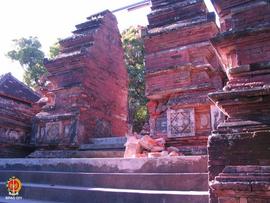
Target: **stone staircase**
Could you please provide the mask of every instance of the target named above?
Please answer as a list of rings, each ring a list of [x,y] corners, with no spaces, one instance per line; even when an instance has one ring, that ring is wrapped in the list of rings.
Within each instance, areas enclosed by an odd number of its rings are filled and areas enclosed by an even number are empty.
[[[144,158],[138,159],[109,158],[99,159],[4,159],[0,159],[0,202],[14,202],[14,200],[7,200],[4,198],[8,195],[6,187],[6,182],[11,176],[15,176],[20,179],[23,185],[20,195],[23,199],[18,202],[26,202],[67,202],[112,203],[201,203],[208,202],[208,187],[207,160],[207,156],[191,156],[189,157],[159,158],[148,159]]]

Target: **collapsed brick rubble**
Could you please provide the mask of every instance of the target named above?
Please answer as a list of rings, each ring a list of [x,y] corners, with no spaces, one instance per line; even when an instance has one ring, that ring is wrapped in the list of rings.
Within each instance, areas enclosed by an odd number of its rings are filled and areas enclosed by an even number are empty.
[[[166,141],[164,138],[160,138],[154,139],[147,135],[142,136],[135,133],[136,134],[128,135],[127,137],[127,141],[125,145],[126,149],[125,150],[124,158],[142,158],[146,157],[150,158],[165,157],[179,156],[182,155],[179,151],[179,149],[175,147],[166,147],[165,145]]]

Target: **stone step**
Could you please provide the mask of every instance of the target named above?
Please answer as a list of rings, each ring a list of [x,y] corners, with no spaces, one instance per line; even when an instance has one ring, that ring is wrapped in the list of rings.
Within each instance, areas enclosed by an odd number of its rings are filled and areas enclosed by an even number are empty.
[[[36,151],[27,156],[27,158],[56,158],[54,157],[61,158],[117,158],[115,157],[122,158],[124,155],[124,151],[116,150],[90,150],[86,151],[76,150],[36,150]]]
[[[207,173],[207,156],[182,156],[178,157],[152,158],[133,158],[129,159],[125,158],[94,158],[90,159],[86,158],[58,159],[48,159],[44,158],[36,159],[0,159],[0,170],[16,170],[37,171],[41,170],[46,171],[77,172],[98,173]]]
[[[114,188],[122,189],[121,188],[129,189],[152,190],[169,190],[192,191],[208,191],[208,173],[85,173],[63,172],[34,171],[0,171],[0,181],[3,182],[7,181],[10,177],[15,176],[20,179],[24,183],[33,183],[40,184],[61,185],[72,186],[91,187]]]
[[[103,203],[166,203],[208,203],[208,191],[173,191],[151,190],[135,190],[125,189],[103,188],[65,186],[41,184],[31,184],[25,183],[22,190],[20,194],[23,198],[27,199],[43,201],[69,202],[80,202]],[[5,183],[1,182],[0,185],[0,196],[6,196],[7,193],[5,187]]]

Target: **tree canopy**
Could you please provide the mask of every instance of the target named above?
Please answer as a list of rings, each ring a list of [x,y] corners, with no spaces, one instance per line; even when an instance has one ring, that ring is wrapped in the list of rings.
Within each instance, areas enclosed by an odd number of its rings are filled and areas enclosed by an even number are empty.
[[[51,47],[50,45],[49,52],[49,56],[51,59],[55,57],[59,54],[60,50],[60,45],[58,41],[60,41],[59,37],[57,41],[58,42],[55,42]]]
[[[122,36],[122,42],[124,50],[125,56],[125,60],[129,76],[129,94],[128,98],[129,112],[129,119],[132,125],[135,132],[140,132],[143,126],[148,119],[147,106],[146,108],[147,99],[145,96],[145,81],[144,77],[145,73],[144,54],[144,50],[143,41],[141,35],[141,27],[135,27],[133,26],[123,31]]]
[[[36,87],[38,84],[38,80],[43,74],[47,72],[46,68],[44,66],[43,62],[45,55],[43,51],[41,49],[42,46],[37,37],[31,37],[27,38],[22,38],[13,40],[14,45],[14,49],[8,52],[7,55],[9,58],[15,61],[18,61],[23,68],[24,70],[24,74],[23,78],[25,83],[29,86],[32,87]],[[58,54],[59,50],[59,48],[58,43],[56,43],[50,47],[50,57],[53,57]]]

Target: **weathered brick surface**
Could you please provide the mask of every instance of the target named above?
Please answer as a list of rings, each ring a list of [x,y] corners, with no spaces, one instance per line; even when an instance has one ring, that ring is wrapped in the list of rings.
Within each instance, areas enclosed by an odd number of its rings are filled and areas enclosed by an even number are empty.
[[[220,16],[222,28],[223,32],[215,37],[211,41],[220,55],[224,64],[229,80],[222,92],[211,93],[209,96],[229,118],[227,121],[218,127],[217,131],[213,132],[209,139],[208,145],[209,159],[209,177],[212,182],[212,202],[266,202],[270,199],[269,192],[270,181],[268,177],[261,172],[256,172],[255,168],[262,166],[270,166],[270,161],[269,156],[270,152],[269,148],[270,140],[270,88],[269,90],[270,80],[269,70],[270,64],[270,56],[269,52],[270,44],[270,27],[269,20],[270,6],[268,1],[242,1],[232,0],[228,1],[216,0],[212,0]],[[229,166],[235,166],[247,171],[248,165],[258,165],[248,173],[239,173],[234,179],[221,172]],[[253,184],[250,178],[252,178],[251,173],[257,173],[257,178]],[[260,180],[266,187],[260,187]]]
[[[219,202],[234,202],[232,203],[240,202],[238,203],[244,202],[248,203],[261,202],[265,202],[265,203],[269,202],[269,186],[268,182],[270,181],[270,175],[269,177],[270,167],[268,166],[227,166],[223,171],[223,172],[219,174],[211,184],[211,187],[218,193],[219,199],[218,197]]]
[[[49,109],[38,114],[35,119],[34,132],[32,138],[32,142],[38,145],[76,145],[90,142],[88,138],[95,137],[120,136],[124,136],[127,131],[127,125],[126,121],[127,115],[127,74],[124,62],[120,37],[115,16],[110,11],[105,11],[89,17],[87,21],[81,24],[76,25],[76,29],[71,37],[64,39],[60,41],[61,49],[60,54],[54,59],[49,61],[45,61],[45,65],[50,74],[48,78],[55,86],[51,91],[56,95],[55,104]]]
[[[38,111],[33,105],[40,97],[24,84],[19,81],[15,78],[9,73],[0,77],[0,146],[1,148],[0,157],[23,157],[31,152],[31,148],[27,146],[30,142],[30,138],[32,119]]]
[[[35,113],[30,103],[26,103],[18,101],[13,98],[9,98],[5,96],[1,95],[0,100],[1,113],[1,117],[0,121],[1,125],[0,133],[1,143],[27,143],[27,139],[29,142],[29,138],[31,127],[31,120]]]
[[[215,23],[215,19],[213,14],[208,12],[203,0],[185,1],[152,0],[152,12],[148,15],[149,25],[144,34],[146,69],[146,96],[151,100],[148,104],[148,108],[150,115],[150,132],[151,136],[161,137],[162,136],[167,138],[167,144],[179,147],[182,152],[186,154],[206,154],[206,146],[208,136],[216,124],[222,120],[222,116],[211,107],[211,103],[207,97],[208,93],[222,88],[224,81],[224,75],[218,58],[209,40],[216,35],[219,31]]]

